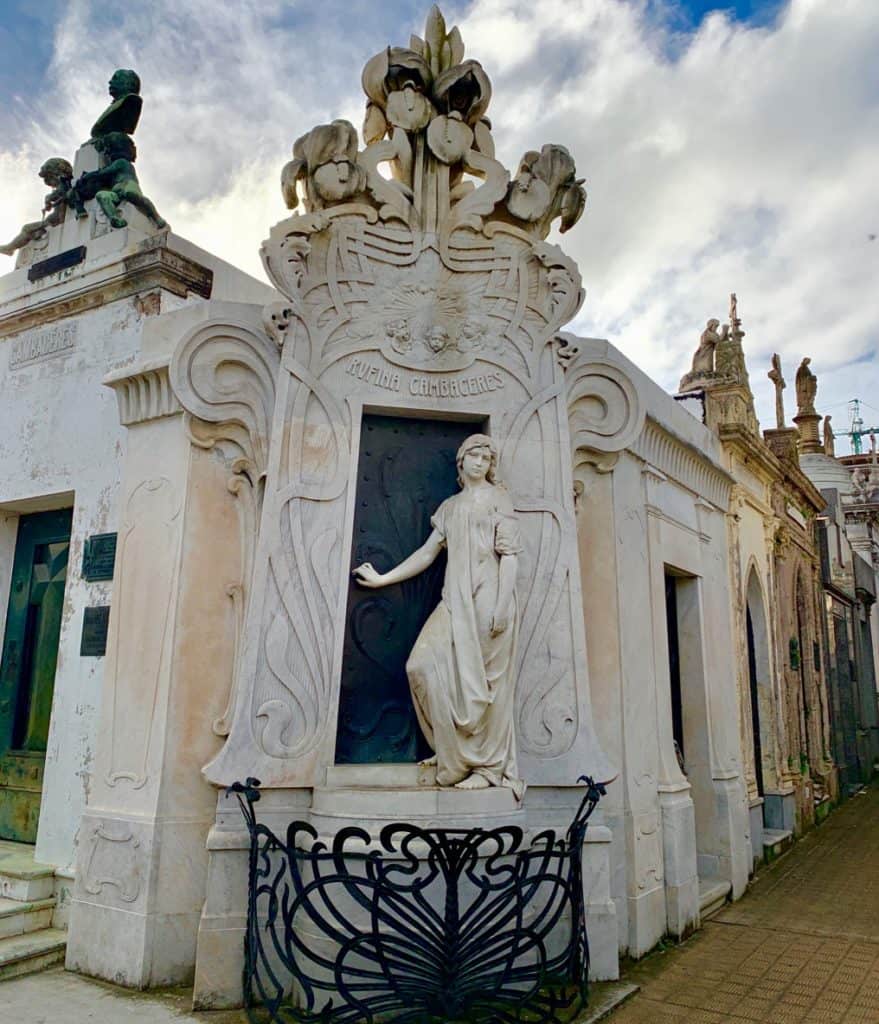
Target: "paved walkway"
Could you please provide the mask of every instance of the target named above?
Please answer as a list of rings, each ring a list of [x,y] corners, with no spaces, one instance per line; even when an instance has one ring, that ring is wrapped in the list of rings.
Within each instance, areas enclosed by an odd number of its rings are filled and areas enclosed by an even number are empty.
[[[879,784],[843,804],[824,824],[796,844],[792,851],[760,876],[747,896],[707,922],[703,929],[683,946],[652,956],[631,968],[625,978],[641,985],[641,991],[607,1019],[608,1024],[742,1024],[879,1024]]]

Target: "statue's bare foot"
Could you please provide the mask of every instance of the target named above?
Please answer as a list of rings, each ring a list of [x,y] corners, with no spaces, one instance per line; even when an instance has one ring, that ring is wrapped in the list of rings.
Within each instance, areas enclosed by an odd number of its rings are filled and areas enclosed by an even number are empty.
[[[111,226],[115,228],[123,228],[128,226],[128,221],[121,217],[111,217],[110,220]]]
[[[474,790],[488,788],[491,784],[484,776],[474,773],[457,783],[454,787],[464,790]]]
[[[437,755],[435,754],[431,756],[418,762],[420,767],[435,767],[437,764]]]

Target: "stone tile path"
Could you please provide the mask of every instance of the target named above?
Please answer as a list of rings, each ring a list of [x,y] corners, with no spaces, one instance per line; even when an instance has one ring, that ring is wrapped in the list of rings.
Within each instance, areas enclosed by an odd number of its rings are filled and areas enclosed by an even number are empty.
[[[681,947],[649,957],[626,973],[626,980],[640,984],[641,991],[607,1018],[608,1024],[744,1024],[879,1024],[879,784],[843,804],[824,824],[801,840],[788,855],[763,872],[746,897],[710,920],[699,933]]]

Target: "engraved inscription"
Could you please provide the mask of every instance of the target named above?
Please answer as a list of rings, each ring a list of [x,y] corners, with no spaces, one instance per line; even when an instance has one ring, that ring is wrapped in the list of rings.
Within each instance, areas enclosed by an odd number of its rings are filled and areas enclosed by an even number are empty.
[[[486,374],[481,374],[457,379],[414,377],[409,382],[409,394],[425,397],[448,397],[452,398],[473,396],[490,392],[504,387],[504,378],[500,373],[490,372]]]
[[[505,382],[502,374],[494,371],[462,377],[444,377],[400,374],[383,368],[360,357],[354,357],[347,366],[345,372],[355,378],[371,385],[395,392],[407,392],[412,396],[443,398],[464,398],[491,392],[504,387]]]
[[[83,579],[89,582],[113,579],[117,542],[117,533],[91,535],[86,540],[83,552],[82,573]]]
[[[9,367],[13,369],[45,359],[64,354],[75,347],[77,339],[77,323],[69,323],[59,325],[14,339],[11,344]]]
[[[346,369],[347,373],[359,379],[379,387],[396,392],[400,391],[401,381],[400,372],[391,372],[360,358],[354,358]]]

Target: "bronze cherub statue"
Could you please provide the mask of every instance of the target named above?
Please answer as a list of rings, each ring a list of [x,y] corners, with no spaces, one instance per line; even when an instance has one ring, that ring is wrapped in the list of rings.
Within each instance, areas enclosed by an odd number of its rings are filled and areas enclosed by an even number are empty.
[[[0,246],[0,253],[11,256],[16,250],[44,237],[50,227],[59,225],[63,222],[68,202],[73,200],[70,194],[73,171],[71,164],[65,158],[55,157],[47,160],[40,168],[39,175],[51,190],[45,197],[43,207],[43,216],[41,220],[25,224],[10,242]]]

